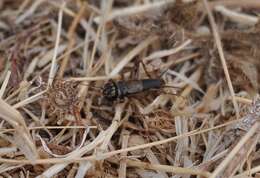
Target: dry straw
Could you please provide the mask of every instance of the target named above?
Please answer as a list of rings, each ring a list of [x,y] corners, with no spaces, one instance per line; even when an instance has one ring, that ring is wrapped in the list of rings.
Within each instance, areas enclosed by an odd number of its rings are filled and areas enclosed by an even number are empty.
[[[260,52],[259,40],[260,30],[258,18],[255,13],[260,7],[259,0],[247,0],[185,1],[180,0],[146,1],[105,0],[99,1],[35,1],[27,1],[0,2],[0,120],[0,174],[6,177],[98,177],[121,178],[152,177],[173,178],[177,177],[240,178],[256,176],[259,171],[259,151],[257,147],[259,140],[259,98],[257,94],[259,90]],[[107,82],[138,80],[142,85],[142,80],[151,78],[163,81],[161,86],[113,100],[104,99],[102,91]],[[111,88],[110,93],[123,90],[132,91],[136,86],[124,85],[124,87],[118,85]],[[9,23],[12,18],[15,23]]]

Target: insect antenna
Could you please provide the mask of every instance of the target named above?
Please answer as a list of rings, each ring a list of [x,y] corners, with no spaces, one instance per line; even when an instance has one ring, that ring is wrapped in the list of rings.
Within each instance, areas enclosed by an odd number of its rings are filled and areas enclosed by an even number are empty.
[[[163,78],[161,77],[170,69],[168,68],[162,72],[159,77],[159,78]]]
[[[167,85],[163,85],[162,88],[167,88],[180,89],[179,87]],[[169,69],[167,69],[165,70],[161,73],[159,77],[162,78],[163,75],[166,74]]]

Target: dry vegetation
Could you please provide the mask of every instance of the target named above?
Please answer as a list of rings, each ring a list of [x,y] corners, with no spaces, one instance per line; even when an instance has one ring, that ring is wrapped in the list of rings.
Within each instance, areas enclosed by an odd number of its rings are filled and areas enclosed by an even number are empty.
[[[260,12],[260,0],[202,0],[186,2],[170,0],[155,1],[151,0],[91,0],[87,1],[73,0],[0,0],[0,173],[1,177],[31,177],[144,178],[196,178],[231,178],[260,177],[260,128],[259,124],[260,110],[260,99],[258,95],[260,87],[260,23],[258,19]],[[143,92],[115,101],[107,101],[102,95],[102,87],[108,80],[137,80],[146,78],[162,78],[168,87]]]

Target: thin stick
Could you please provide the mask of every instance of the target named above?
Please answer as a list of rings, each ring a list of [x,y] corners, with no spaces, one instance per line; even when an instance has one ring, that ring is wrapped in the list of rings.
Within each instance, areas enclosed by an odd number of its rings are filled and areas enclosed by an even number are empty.
[[[251,25],[251,26],[256,24],[258,22],[258,18],[254,16],[239,12],[237,12],[233,10],[231,10],[223,6],[217,6],[213,9],[215,9],[215,11],[219,12],[224,16],[228,17],[231,21],[237,22],[241,24],[247,25]]]
[[[84,14],[86,8],[85,4],[82,4],[80,9],[78,13],[74,19],[69,29],[68,34],[69,43],[67,48],[66,52],[70,51],[73,47],[75,43],[75,39],[74,34],[77,26],[80,21],[80,20]],[[68,62],[70,58],[70,54],[72,53],[67,53],[69,54],[65,56],[62,61],[58,75],[59,78],[63,78],[62,77],[66,68]]]
[[[129,166],[136,167],[144,169],[149,169],[159,171],[170,172],[176,174],[187,174],[200,176],[209,177],[210,175],[210,173],[206,171],[198,170],[189,168],[185,168],[173,166],[163,165],[155,164],[151,164],[143,162],[130,160],[127,160],[127,163]]]
[[[57,33],[55,46],[52,60],[50,72],[49,74],[48,85],[49,86],[51,85],[55,74],[55,68],[57,64],[56,58],[57,58],[58,49],[60,40],[61,32],[62,19],[63,15],[63,10],[66,4],[65,1],[63,2],[61,7],[62,7],[59,12],[58,21],[58,28]]]
[[[12,107],[16,109],[20,107],[22,107],[30,103],[34,102],[42,97],[42,95],[47,91],[45,90],[43,91],[38,93],[28,98],[26,98],[26,99],[19,102],[13,105]]]
[[[130,16],[134,14],[140,13],[154,9],[157,9],[166,6],[175,2],[175,0],[162,0],[164,1],[160,1],[152,3],[148,3],[143,5],[127,7],[128,8],[123,8],[116,10],[115,10],[106,18],[107,22],[112,20],[118,17]],[[230,6],[242,7],[246,7],[248,8],[253,7],[255,8],[260,7],[260,5],[259,0],[250,0],[244,1],[246,0],[218,0],[220,1],[216,1],[210,2],[210,8],[212,8],[219,5]],[[101,19],[100,15],[99,17],[97,17],[93,20],[97,23],[100,23]],[[197,8],[202,10],[204,10],[203,9],[202,5]],[[71,17],[74,14],[70,12]],[[64,11],[67,13],[70,13],[66,11]]]
[[[123,149],[113,151],[98,155],[86,156],[87,157],[68,159],[61,159],[57,158],[45,159],[39,159],[34,162],[25,159],[23,160],[16,160],[0,158],[0,162],[2,163],[19,164],[52,164],[70,162],[75,162],[88,161],[86,160],[92,161],[105,159],[118,154],[131,151],[148,148],[159,145],[174,141],[180,139],[191,136],[197,135],[221,128],[242,121],[240,120],[234,120],[236,121],[231,121],[214,127],[202,130],[199,129],[188,132],[184,134],[173,137],[163,140],[157,141],[150,143],[134,146]]]
[[[148,3],[143,5],[127,7],[128,8],[123,8],[116,10],[115,10],[111,13],[109,15],[106,19],[107,22],[112,20],[118,17],[128,16],[139,13],[150,10],[155,9],[157,9],[167,5],[175,2],[175,0],[162,0],[164,1],[160,1],[152,3]],[[93,20],[97,23],[100,23],[102,17],[97,17]]]
[[[38,157],[38,153],[36,147],[32,138],[30,134],[24,118],[19,112],[10,105],[1,99],[0,100],[0,117],[7,122],[16,130],[15,134],[19,142],[14,142],[14,143],[21,151],[25,156],[26,158],[31,160],[33,163]]]
[[[88,77],[73,77],[68,79],[68,81],[92,81],[105,80],[114,79],[120,77],[117,75],[115,76],[102,76]]]
[[[259,173],[260,171],[260,165],[258,166],[257,166],[253,168],[251,168],[251,169],[241,173],[241,174],[231,177],[233,178],[244,178],[250,175],[251,173],[251,175],[257,173]]]
[[[221,5],[228,7],[232,7],[247,8],[259,8],[260,6],[259,0],[245,0],[247,1],[243,0],[218,0],[220,1],[216,1],[210,2],[210,8],[212,8],[216,6]]]
[[[236,96],[237,97],[235,97],[238,102],[241,103],[249,105],[252,104],[252,100],[250,99],[245,98]],[[229,99],[232,100],[231,96]]]
[[[233,158],[243,146],[248,140],[251,137],[256,133],[259,127],[259,123],[257,121],[246,134],[238,143],[233,149],[220,164],[214,171],[209,178],[216,178],[226,167]]]
[[[194,53],[193,53],[183,57],[179,58],[175,60],[170,60],[166,63],[161,64],[159,68],[162,69],[166,68],[167,69],[177,65],[178,64],[185,62],[189,60],[191,60],[201,55],[199,54],[201,53],[196,53],[198,52]]]
[[[229,73],[226,62],[226,59],[225,59],[222,45],[218,30],[212,13],[209,7],[207,0],[203,0],[203,2],[207,12],[210,24],[212,28],[213,34],[217,47],[219,55],[223,68],[228,85],[232,97],[232,101],[236,112],[236,117],[239,118],[239,108],[237,102],[235,98],[235,95],[233,87]]]
[[[28,130],[32,130],[45,129],[52,129],[50,130],[59,129],[65,129],[63,128],[70,129],[87,129],[85,128],[91,129],[95,129],[98,127],[96,126],[86,126],[88,127],[84,126],[39,126],[35,127],[28,127]],[[15,129],[0,129],[0,132],[3,133],[15,131]]]
[[[114,76],[118,74],[125,66],[126,65],[138,54],[144,49],[148,46],[153,42],[159,38],[156,36],[151,36],[149,37],[137,46],[131,51],[118,63],[114,69],[110,74],[109,76]]]
[[[1,87],[0,92],[0,98],[2,98],[5,90],[7,86],[11,73],[9,70],[6,75],[5,79]]]
[[[33,3],[29,9],[27,10],[15,20],[15,24],[17,25],[24,21],[25,19],[32,16],[33,14],[41,4],[45,2],[44,0],[39,0],[37,1],[33,1]]]
[[[187,40],[177,47],[172,49],[164,50],[157,51],[153,53],[147,57],[142,60],[146,61],[150,61],[151,60],[160,58],[175,54],[176,53],[182,50],[192,42],[193,41],[189,39]]]
[[[125,152],[120,155],[121,157],[120,164],[118,172],[118,177],[121,178],[126,178],[127,163],[126,159],[123,158],[126,158],[127,154],[127,152]],[[127,147],[130,134],[129,131],[125,130],[123,130],[122,133],[123,137],[122,135],[122,149],[128,148]]]
[[[99,40],[101,32],[103,28],[103,25],[99,25],[96,35],[95,42],[94,40],[94,45],[92,50],[91,57],[89,61],[87,71],[86,76],[89,76],[91,72],[93,66],[95,54],[96,54],[97,47]]]

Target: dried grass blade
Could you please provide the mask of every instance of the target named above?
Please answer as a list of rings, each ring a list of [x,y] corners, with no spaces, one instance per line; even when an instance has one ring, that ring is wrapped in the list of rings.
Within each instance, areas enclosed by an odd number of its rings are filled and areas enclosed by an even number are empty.
[[[8,83],[9,79],[11,75],[11,73],[12,72],[8,71],[5,78],[0,90],[0,98],[2,98]]]
[[[29,130],[25,123],[24,119],[20,113],[18,111],[8,104],[1,99],[0,100],[0,117],[2,118],[10,124],[15,129],[14,136],[14,142],[13,142],[23,153],[26,157],[28,159],[34,162],[38,157],[38,153],[35,145],[30,135]]]
[[[77,26],[80,21],[80,20],[84,14],[86,8],[85,4],[82,4],[80,9],[76,16],[71,24],[70,28],[68,32],[68,36],[69,42],[68,47],[66,52],[68,52],[74,47],[75,43],[75,39],[74,34]],[[66,68],[68,62],[70,58],[70,53],[67,54],[69,55],[66,55],[63,59],[61,63],[60,69],[58,75],[59,78],[63,78],[62,77]]]
[[[223,15],[227,17],[235,22],[238,22],[244,25],[248,25],[252,26],[256,24],[259,21],[257,17],[250,15],[242,13],[239,13],[226,8],[226,7],[219,5],[221,6],[216,6],[214,9],[218,12],[219,12]]]
[[[56,61],[60,40],[61,34],[62,22],[63,14],[63,10],[66,4],[67,3],[63,2],[61,8],[59,12],[58,19],[58,26],[56,39],[54,51],[51,65],[50,74],[49,72],[48,86],[51,85],[54,78],[55,73],[55,69],[57,65],[57,61]]]
[[[179,46],[175,48],[171,49],[157,51],[153,53],[147,57],[142,60],[147,61],[157,58],[160,58],[175,54],[176,53],[182,50],[192,42],[191,40],[187,40]]]
[[[203,0],[204,5],[207,12],[210,24],[212,28],[214,38],[217,46],[218,52],[222,65],[224,72],[228,85],[232,98],[232,103],[233,101],[234,108],[236,112],[236,117],[239,118],[239,109],[238,104],[235,98],[235,94],[232,83],[229,73],[226,61],[223,50],[221,39],[219,35],[218,29],[216,24],[212,13],[209,7],[207,0]]]
[[[110,74],[111,75],[108,75],[112,77],[118,74],[130,61],[144,49],[148,46],[153,42],[157,40],[159,38],[156,36],[151,36],[149,37],[133,49],[118,63],[114,69]]]
[[[209,177],[210,175],[210,173],[205,171],[198,170],[189,168],[185,168],[172,166],[164,165],[155,164],[151,164],[143,162],[128,160],[127,159],[127,163],[129,166],[142,168],[143,169],[150,169],[154,170],[161,171],[169,172],[177,174],[185,174],[196,175],[200,176]]]
[[[153,9],[160,8],[167,5],[175,2],[175,0],[163,0],[165,1],[160,1],[152,3],[148,3],[143,5],[129,7],[121,9],[115,10],[110,14],[109,15],[106,20],[109,21],[110,21],[118,17],[128,16],[132,15],[146,11],[152,10]],[[97,23],[100,23],[102,17],[97,17],[93,20]]]
[[[217,178],[217,177],[228,165],[232,160],[234,157],[247,141],[256,133],[259,128],[259,124],[260,125],[257,121],[246,134],[242,138],[238,143],[233,149],[225,158],[220,164],[213,172],[209,178]]]

